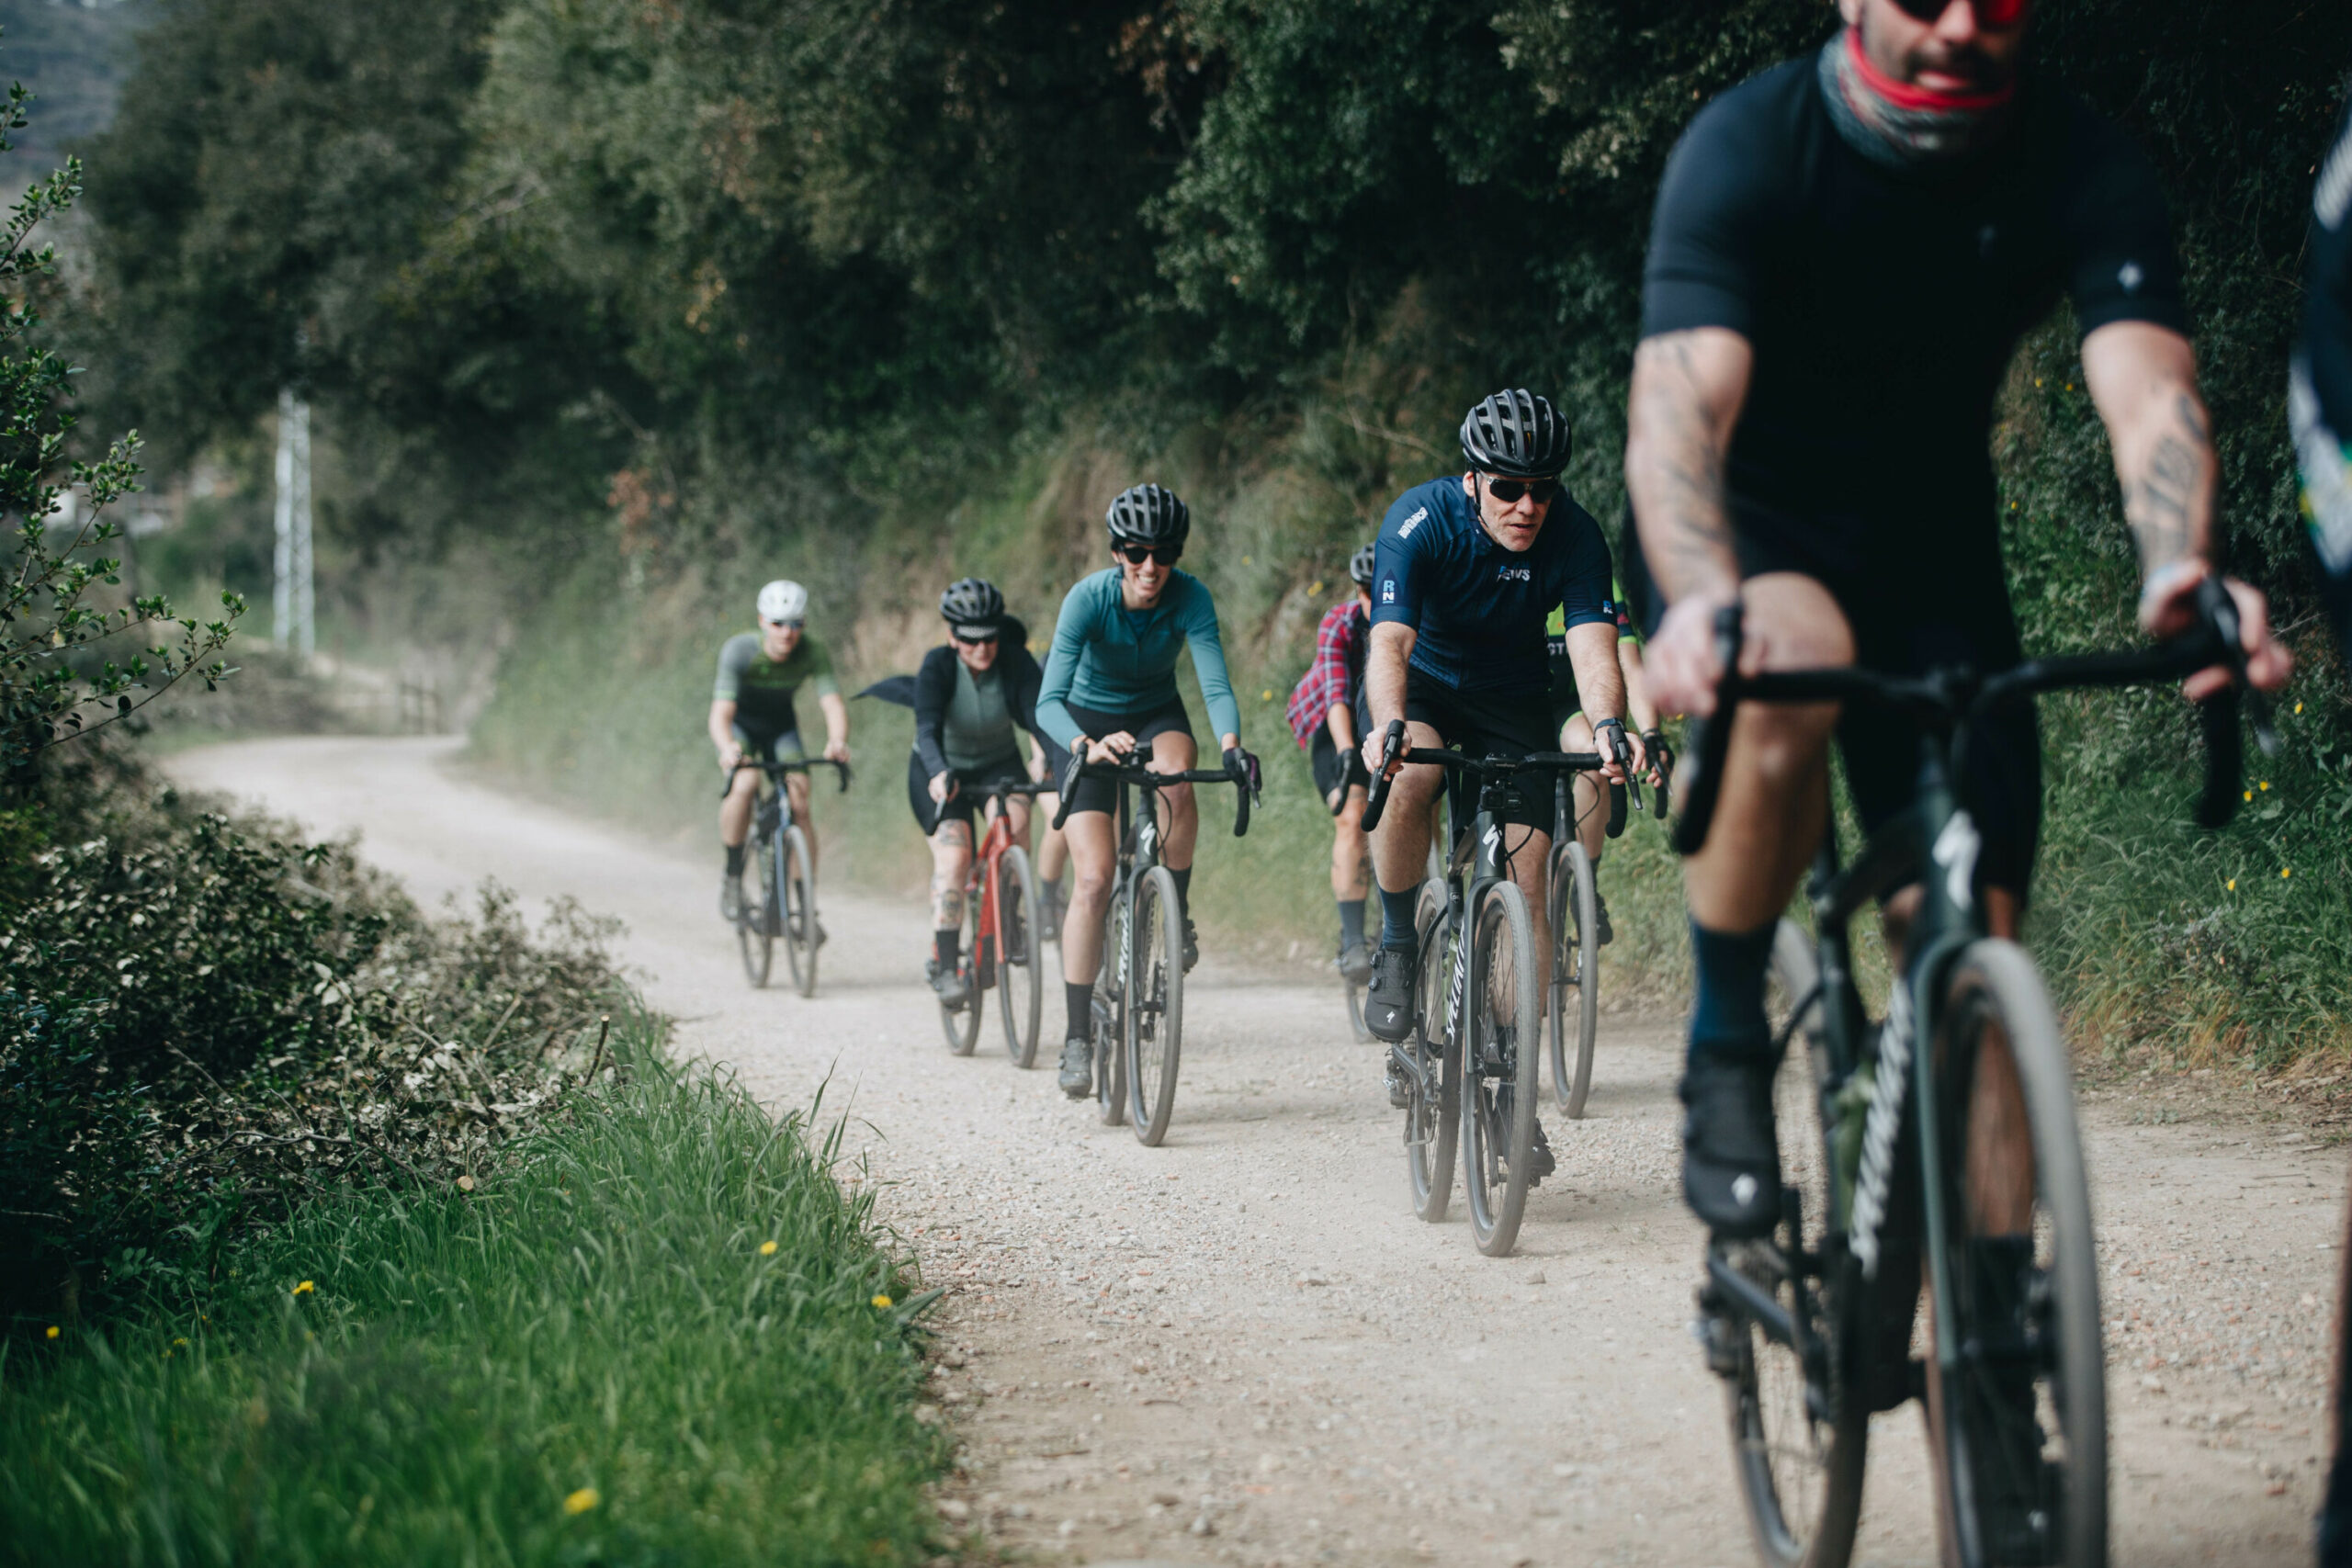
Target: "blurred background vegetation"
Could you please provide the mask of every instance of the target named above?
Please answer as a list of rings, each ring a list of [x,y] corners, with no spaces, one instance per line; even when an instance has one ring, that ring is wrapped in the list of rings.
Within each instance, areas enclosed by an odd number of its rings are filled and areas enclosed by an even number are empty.
[[[1680,127],[1712,94],[1827,34],[1822,0],[447,0],[328,8],[292,0],[145,0],[107,10],[10,4],[6,65],[44,95],[121,83],[111,123],[75,143],[88,164],[89,212],[51,317],[87,364],[85,431],[142,430],[159,484],[139,564],[175,591],[266,589],[270,416],[281,385],[304,389],[319,422],[322,642],[339,665],[427,670],[489,766],[699,842],[715,790],[700,728],[709,661],[767,577],[808,582],[818,626],[861,677],[908,669],[934,637],[937,587],[966,571],[995,577],[1043,641],[1060,592],[1102,559],[1097,520],[1110,493],[1146,477],[1176,485],[1200,518],[1187,563],[1217,591],[1252,744],[1272,762],[1272,807],[1245,844],[1209,843],[1200,883],[1214,941],[1306,964],[1327,955],[1326,828],[1280,712],[1346,559],[1397,490],[1450,468],[1460,410],[1504,383],[1546,390],[1575,420],[1577,495],[1613,520],[1642,243],[1657,175]],[[2048,705],[2050,820],[2034,937],[2077,1017],[2113,1048],[2269,1062],[2345,1043],[2340,999],[2352,967],[2346,683],[2313,615],[2282,410],[2310,175],[2352,64],[2352,7],[2284,0],[2045,0],[2037,62],[2132,130],[2156,160],[2173,200],[2222,450],[2235,564],[2270,591],[2303,664],[2281,713],[2290,745],[2238,827],[2208,838],[2185,826],[2197,760],[2185,709],[2165,694],[2069,699]],[[2063,311],[2020,352],[1996,434],[2008,547],[2030,643],[2052,650],[2126,638],[2132,570],[2107,455]],[[849,807],[819,806],[856,876],[908,887],[922,863],[898,795],[904,716],[859,705],[865,778]],[[1669,863],[1644,822],[1604,874],[1622,933],[1616,973],[1665,995],[1682,951]]]

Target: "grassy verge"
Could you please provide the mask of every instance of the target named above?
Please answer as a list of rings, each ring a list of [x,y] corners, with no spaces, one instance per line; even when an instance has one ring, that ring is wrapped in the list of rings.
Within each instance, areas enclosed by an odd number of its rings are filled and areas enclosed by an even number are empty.
[[[640,1016],[619,1030],[621,1070],[514,1146],[471,1191],[381,1190],[314,1202],[232,1251],[212,1292],[185,1306],[12,1348],[0,1367],[0,1561],[339,1563],[891,1563],[921,1560],[935,1525],[921,1492],[946,1457],[944,1440],[913,1415],[919,1364],[898,1269],[870,1227],[865,1198],[843,1194],[802,1119],[775,1122],[732,1086],[662,1062],[656,1021]]]

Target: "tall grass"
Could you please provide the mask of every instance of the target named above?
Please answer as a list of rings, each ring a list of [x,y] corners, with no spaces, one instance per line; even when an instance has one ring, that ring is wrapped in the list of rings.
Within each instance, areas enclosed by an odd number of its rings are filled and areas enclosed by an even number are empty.
[[[945,1459],[944,1440],[914,1414],[918,1375],[903,1280],[872,1229],[866,1198],[845,1195],[801,1117],[775,1121],[731,1085],[661,1061],[654,1021],[639,1016],[621,1030],[621,1071],[467,1191],[381,1191],[304,1207],[278,1229],[235,1250],[209,1297],[127,1325],[12,1347],[0,1369],[0,1562],[890,1564],[921,1560],[935,1525],[920,1491]]]

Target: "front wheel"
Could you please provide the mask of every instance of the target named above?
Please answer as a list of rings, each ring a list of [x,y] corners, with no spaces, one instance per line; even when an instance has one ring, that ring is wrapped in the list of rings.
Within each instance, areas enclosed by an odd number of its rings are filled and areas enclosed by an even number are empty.
[[[1930,1262],[1933,1301],[1952,1312],[1955,1364],[1928,1358],[1929,1421],[1946,1562],[1972,1567],[2025,1562],[2105,1568],[2108,1513],[2104,1364],[2093,1221],[2064,1039],[2032,961],[2013,942],[1984,939],[1965,949],[1948,980],[1937,1043],[1940,1158],[1946,1235]]]
[[[1130,912],[1124,885],[1114,890],[1112,906],[1105,921],[1105,937],[1092,1002],[1093,1082],[1099,1119],[1103,1125],[1117,1126],[1126,1118],[1125,1057],[1122,1048],[1125,998],[1123,972]]]
[[[1549,881],[1549,912],[1553,959],[1549,995],[1551,1066],[1556,1098],[1569,1118],[1581,1118],[1589,1092],[1596,1042],[1599,974],[1597,892],[1592,863],[1582,844],[1572,840],[1555,852]]]
[[[1029,859],[1019,846],[1005,849],[993,881],[999,908],[994,974],[1009,1058],[1015,1067],[1025,1069],[1034,1066],[1039,1039],[1044,986],[1040,934],[1039,894]]]
[[[1472,925],[1462,1075],[1463,1164],[1474,1238],[1483,1255],[1506,1257],[1514,1247],[1531,1180],[1537,1126],[1542,1019],[1532,925],[1523,894],[1515,884],[1502,881],[1486,890]]]
[[[813,897],[813,879],[808,843],[803,829],[796,824],[786,829],[775,841],[780,891],[783,895],[781,930],[790,971],[798,993],[806,998],[814,994],[817,976],[818,923]]]
[[[781,925],[777,910],[778,887],[775,860],[766,843],[755,844],[753,857],[759,868],[759,887],[756,900],[745,896],[736,921],[741,957],[749,983],[755,988],[764,988],[772,972],[775,934]]]
[[[1136,889],[1123,1033],[1123,1059],[1129,1093],[1129,1115],[1136,1138],[1148,1147],[1160,1144],[1172,1113],[1181,1055],[1182,1019],[1182,962],[1183,919],[1173,874],[1157,865],[1145,874]]]

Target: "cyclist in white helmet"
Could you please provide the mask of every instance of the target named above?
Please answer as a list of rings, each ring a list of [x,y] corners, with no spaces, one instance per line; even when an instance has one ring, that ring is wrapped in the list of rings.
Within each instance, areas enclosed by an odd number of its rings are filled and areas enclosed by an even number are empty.
[[[849,761],[849,716],[825,644],[805,629],[808,595],[802,584],[786,579],[768,581],[756,597],[759,630],[732,636],[721,648],[707,728],[720,767],[730,779],[718,813],[725,854],[721,912],[730,923],[740,915],[744,852],[761,776],[756,770],[735,771],[742,760],[794,761],[804,757],[794,698],[803,683],[813,690],[828,732],[822,756],[837,761]],[[786,777],[795,818],[808,825],[812,875],[818,855],[806,773]]]

